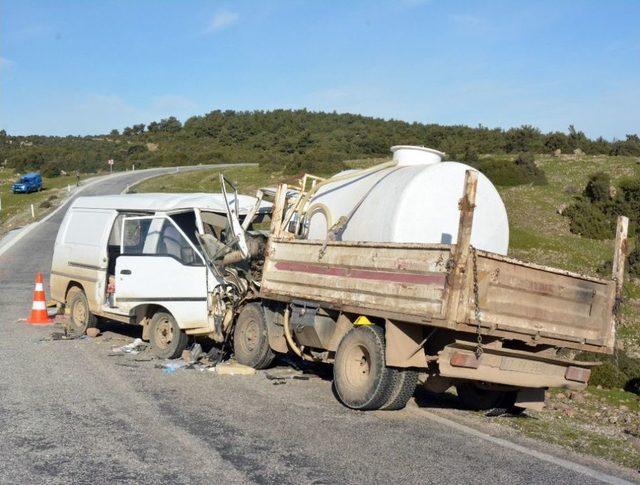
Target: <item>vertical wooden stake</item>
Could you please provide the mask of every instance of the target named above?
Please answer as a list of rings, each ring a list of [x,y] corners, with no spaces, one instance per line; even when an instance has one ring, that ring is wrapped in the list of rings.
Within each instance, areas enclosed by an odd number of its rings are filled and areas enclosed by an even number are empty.
[[[616,298],[618,301],[622,294],[622,290],[624,279],[625,265],[628,243],[628,227],[629,219],[624,216],[619,216],[617,220],[616,235],[612,271],[612,276],[616,284]]]
[[[287,184],[279,184],[275,196],[273,208],[270,232],[273,237],[280,237],[282,230],[282,221],[286,202]]]
[[[464,189],[463,196],[460,200],[459,204],[460,214],[455,255],[458,263],[465,264],[469,253],[474,213],[477,189],[477,171],[467,170],[465,174]]]
[[[32,218],[35,218],[34,206],[32,203],[30,207],[31,208],[31,212]]]
[[[446,317],[450,326],[455,326],[457,316],[462,292],[463,292],[466,280],[466,273],[470,249],[470,244],[477,189],[477,171],[467,170],[465,174],[464,188],[463,195],[459,202],[460,215],[458,229],[457,241],[452,251],[453,267],[449,278],[447,282],[446,295]]]

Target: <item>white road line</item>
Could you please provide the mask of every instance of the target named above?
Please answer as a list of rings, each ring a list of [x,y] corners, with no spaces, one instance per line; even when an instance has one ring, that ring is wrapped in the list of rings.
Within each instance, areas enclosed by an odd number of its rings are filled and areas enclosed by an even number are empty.
[[[440,424],[453,428],[458,431],[468,434],[499,446],[513,450],[553,464],[564,468],[590,477],[612,485],[632,485],[632,482],[601,472],[586,466],[545,453],[522,446],[504,439],[492,436],[467,426],[437,415],[424,409],[420,409],[420,415]]]

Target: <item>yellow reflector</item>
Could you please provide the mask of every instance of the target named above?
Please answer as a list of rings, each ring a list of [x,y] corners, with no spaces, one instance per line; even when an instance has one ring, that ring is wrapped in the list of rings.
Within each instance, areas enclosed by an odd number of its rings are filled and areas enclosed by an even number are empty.
[[[360,315],[355,321],[354,324],[356,326],[372,325],[372,322],[365,316]]]

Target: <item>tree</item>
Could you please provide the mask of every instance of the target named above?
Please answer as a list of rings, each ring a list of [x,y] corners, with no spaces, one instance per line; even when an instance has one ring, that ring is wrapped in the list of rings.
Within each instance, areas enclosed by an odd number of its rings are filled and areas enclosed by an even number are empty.
[[[173,116],[168,117],[170,118],[162,119],[160,122],[158,127],[160,131],[171,133],[175,133],[180,131],[182,127],[181,123],[178,119]]]
[[[559,149],[562,152],[568,152],[567,136],[560,132],[554,132],[546,135],[544,144],[546,151],[552,153]]]
[[[110,136],[119,136],[119,131],[117,129],[113,129],[112,131],[111,129]]]
[[[529,125],[524,125],[519,128],[512,128],[506,132],[506,139],[505,150],[508,152],[539,152],[542,147],[542,139],[540,130]]]

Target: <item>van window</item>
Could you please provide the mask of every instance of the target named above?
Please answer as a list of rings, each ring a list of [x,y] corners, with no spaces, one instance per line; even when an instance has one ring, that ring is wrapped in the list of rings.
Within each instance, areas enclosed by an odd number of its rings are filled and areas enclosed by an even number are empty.
[[[122,238],[123,244],[123,254],[154,254],[151,252],[145,252],[145,245],[153,219],[149,218],[145,218],[141,219],[130,219],[125,221]]]
[[[193,210],[189,211],[175,214],[169,216],[180,228],[184,233],[193,243],[197,248],[198,242],[196,235],[197,230],[195,214]]]
[[[123,254],[138,255],[147,255],[170,256],[175,258],[186,265],[198,265],[203,264],[187,240],[170,220],[161,218],[126,219],[124,226],[124,243]]]

